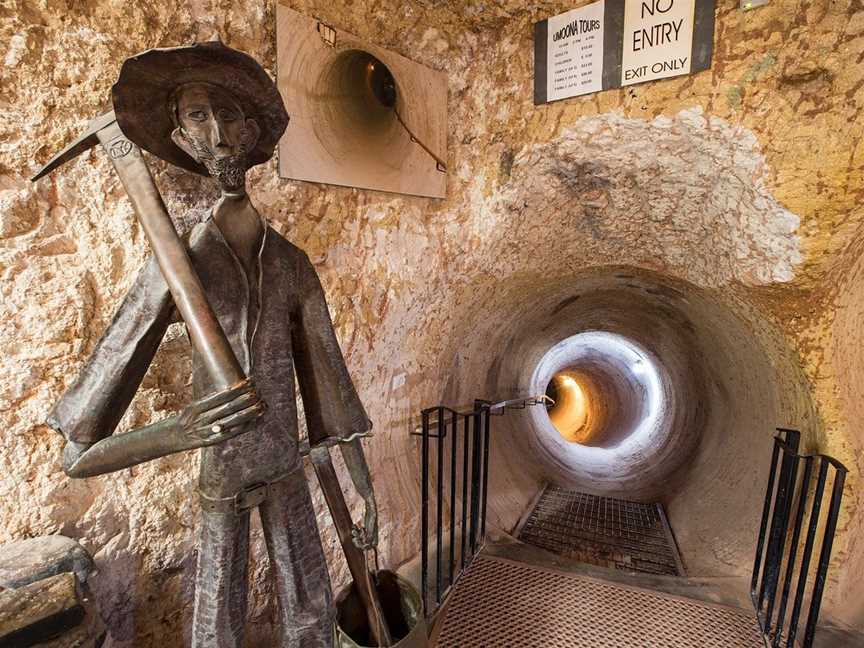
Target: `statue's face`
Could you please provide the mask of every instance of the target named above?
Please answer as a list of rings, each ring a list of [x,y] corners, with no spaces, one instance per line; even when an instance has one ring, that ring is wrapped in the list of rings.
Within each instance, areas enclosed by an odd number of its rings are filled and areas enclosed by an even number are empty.
[[[229,92],[220,87],[207,84],[190,84],[180,88],[175,97],[178,128],[172,134],[172,138],[177,145],[197,161],[206,167],[211,176],[215,178],[222,188],[229,191],[242,189],[248,164],[247,152],[255,145],[259,132],[256,122],[246,117],[242,109]]]

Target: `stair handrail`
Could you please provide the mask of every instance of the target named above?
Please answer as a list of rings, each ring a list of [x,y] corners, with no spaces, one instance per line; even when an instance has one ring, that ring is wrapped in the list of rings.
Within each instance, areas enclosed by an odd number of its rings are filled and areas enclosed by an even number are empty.
[[[848,468],[835,458],[824,454],[799,454],[801,431],[788,428],[777,428],[774,444],[751,581],[751,597],[763,635],[773,648],[794,647],[804,603],[829,470],[834,469],[830,498],[801,648],[811,648],[815,636]],[[818,463],[818,471],[808,518],[807,531],[796,579],[795,570],[814,469]],[[796,583],[792,611],[787,624],[786,615],[793,579]],[[789,537],[792,508],[796,499],[794,522]],[[780,594],[780,606],[776,606],[778,590]],[[803,462],[803,474],[798,470]],[[781,571],[784,571],[781,588]]]
[[[549,406],[555,402],[545,394],[495,401],[476,399],[472,410],[461,411],[443,404],[421,410],[421,424],[411,435],[421,437],[421,590],[424,608],[428,611],[430,450],[430,439],[436,439],[436,557],[435,604],[439,606],[452,588],[458,577],[470,564],[485,539],[488,492],[488,477],[491,416],[503,415],[506,411],[540,405]],[[444,527],[444,463],[445,443],[450,436],[450,508],[448,577],[445,588],[442,562]],[[460,426],[462,430],[461,527],[461,545],[458,564],[456,558],[457,496],[456,492],[458,459],[457,454]],[[448,427],[453,431],[448,436]]]
[[[482,399],[475,399],[475,406],[473,410],[467,410],[459,411],[448,406],[441,405],[427,408],[421,411],[421,415],[426,412],[435,412],[442,408],[448,414],[465,417],[476,413],[478,406],[488,408],[492,416],[503,416],[507,409],[523,409],[527,407],[542,404],[549,408],[555,405],[556,401],[547,395],[543,395],[524,397],[494,402]],[[414,436],[422,436],[422,423],[416,426],[410,434]],[[446,437],[446,427],[451,424],[450,420],[444,419],[444,434]],[[437,420],[430,423],[433,427],[438,427],[439,423]],[[431,438],[437,438],[436,434],[431,434]]]

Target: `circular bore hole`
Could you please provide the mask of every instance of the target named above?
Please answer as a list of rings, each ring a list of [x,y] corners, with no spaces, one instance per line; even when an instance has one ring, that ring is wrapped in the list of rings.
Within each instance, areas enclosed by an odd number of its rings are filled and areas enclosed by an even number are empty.
[[[536,415],[536,438],[539,449],[573,472],[593,474],[602,467],[612,472],[625,468],[634,457],[662,444],[662,438],[667,430],[663,417],[666,406],[660,369],[653,357],[632,340],[617,334],[600,331],[586,331],[564,339],[548,350],[535,369],[532,382],[546,391],[557,404]]]
[[[396,113],[397,107],[401,113],[406,110],[405,99],[391,70],[379,59],[366,51],[355,49],[340,52],[329,64],[323,67],[314,85],[310,118],[315,136],[332,157],[342,165],[351,165],[354,173],[365,176],[357,181],[375,182],[386,176],[399,173],[413,148],[410,137],[400,123]]]

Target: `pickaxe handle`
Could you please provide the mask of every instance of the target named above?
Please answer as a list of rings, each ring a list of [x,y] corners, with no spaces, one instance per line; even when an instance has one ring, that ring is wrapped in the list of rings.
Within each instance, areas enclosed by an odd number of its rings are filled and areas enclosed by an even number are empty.
[[[124,135],[115,120],[98,131],[97,136],[108,155],[130,199],[180,314],[185,323],[192,344],[199,354],[216,388],[222,390],[236,385],[246,377],[206,296],[204,289],[170,217],[140,149]]]
[[[373,582],[365,552],[354,544],[352,534],[353,522],[333,465],[328,446],[311,449],[310,457],[323,494],[331,514],[356,590],[365,609],[371,632],[377,646],[392,646],[392,640],[378,592]]]

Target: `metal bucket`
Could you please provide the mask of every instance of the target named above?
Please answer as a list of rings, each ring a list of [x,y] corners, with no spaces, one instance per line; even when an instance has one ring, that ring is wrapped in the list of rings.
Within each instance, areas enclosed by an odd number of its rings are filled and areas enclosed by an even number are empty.
[[[377,573],[377,587],[382,604],[383,611],[388,623],[394,641],[393,648],[424,648],[428,645],[427,630],[422,602],[419,592],[407,581],[391,571],[382,570]],[[371,639],[366,615],[352,583],[349,587],[344,588],[336,598],[337,618],[336,623],[335,648],[376,648],[377,644]]]

